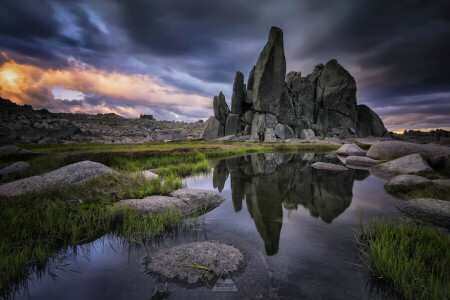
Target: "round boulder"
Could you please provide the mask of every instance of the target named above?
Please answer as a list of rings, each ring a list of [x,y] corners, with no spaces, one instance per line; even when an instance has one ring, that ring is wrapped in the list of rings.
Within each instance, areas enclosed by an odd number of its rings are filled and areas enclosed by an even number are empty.
[[[336,154],[346,156],[365,156],[366,154],[366,152],[356,145],[354,144],[343,144],[336,152]]]
[[[202,242],[197,242],[189,243],[166,249],[151,254],[144,259],[144,264],[147,272],[157,275],[162,279],[189,285],[205,285],[207,281],[220,277],[225,271],[229,274],[237,271],[244,266],[244,256],[239,249],[234,246],[215,241],[206,241]]]

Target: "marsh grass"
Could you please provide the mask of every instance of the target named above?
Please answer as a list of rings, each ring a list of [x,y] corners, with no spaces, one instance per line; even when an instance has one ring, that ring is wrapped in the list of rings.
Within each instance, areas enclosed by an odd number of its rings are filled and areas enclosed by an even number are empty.
[[[360,257],[365,266],[369,269],[372,275],[383,280],[396,292],[401,294],[408,299],[449,299],[450,295],[449,287],[450,279],[450,238],[443,230],[416,224],[397,224],[392,221],[381,219],[375,219],[366,224],[361,221],[357,239],[360,251]]]
[[[368,150],[370,149],[371,145],[369,144],[359,143],[361,142],[355,142],[356,145],[362,149],[367,151]]]

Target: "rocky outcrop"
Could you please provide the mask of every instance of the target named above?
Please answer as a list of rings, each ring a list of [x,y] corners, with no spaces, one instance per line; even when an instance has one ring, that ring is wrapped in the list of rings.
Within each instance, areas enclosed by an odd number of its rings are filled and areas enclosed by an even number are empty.
[[[340,138],[340,139],[373,136],[381,137],[385,134],[386,130],[381,120],[374,112],[364,105],[357,106],[356,91],[356,84],[354,78],[334,58],[325,64],[317,64],[312,73],[303,77],[301,72],[291,71],[286,76],[286,62],[284,52],[283,32],[278,27],[271,27],[268,40],[249,75],[247,87],[245,87],[243,74],[238,71],[234,79],[231,109],[231,113],[239,115],[238,137],[251,134],[252,138],[261,141],[274,142],[273,132],[277,141],[295,138],[312,139],[310,132],[319,137]],[[215,116],[220,120],[224,117],[219,115],[215,108]],[[220,122],[226,128],[227,124]],[[228,131],[225,135],[232,132]]]
[[[223,137],[224,133],[224,126],[222,126],[219,120],[215,116],[211,116],[207,121],[204,129],[201,136],[203,139],[210,140],[216,139],[220,137]]]
[[[67,186],[83,184],[89,180],[96,177],[107,174],[116,174],[118,173],[102,164],[90,161],[84,161],[72,164],[71,164],[54,171],[38,176],[34,176],[19,180],[4,184],[0,186],[0,195],[8,197],[16,196],[36,191],[52,188],[58,186],[64,187]]]
[[[357,105],[357,110],[356,133],[358,137],[368,137],[366,136],[380,137],[384,136],[387,132],[381,119],[375,112],[365,105]]]
[[[394,160],[374,166],[372,169],[373,172],[383,177],[391,177],[396,175],[405,174],[417,173],[422,172],[435,172],[426,161],[422,158],[420,154],[415,153],[413,154],[404,156]]]

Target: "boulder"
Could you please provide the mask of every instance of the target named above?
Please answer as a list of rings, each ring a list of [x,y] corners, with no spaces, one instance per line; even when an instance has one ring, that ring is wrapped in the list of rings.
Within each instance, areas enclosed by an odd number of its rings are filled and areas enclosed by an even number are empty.
[[[286,63],[284,51],[283,34],[282,30],[276,27],[272,27],[269,36],[268,41],[258,58],[255,68],[254,74],[253,93],[253,104],[256,111],[272,113],[276,115],[279,113],[280,105],[280,99],[284,89],[286,70]]]
[[[214,192],[206,190],[189,188],[184,188],[180,189],[174,191],[169,194],[172,197],[178,198],[189,204],[189,205],[197,208],[198,209],[202,209],[215,207],[221,204],[226,199],[218,194]]]
[[[241,121],[247,124],[251,125],[253,120],[253,111],[251,110],[249,110],[245,112],[241,118]]]
[[[337,150],[336,154],[346,156],[365,156],[366,154],[366,152],[356,145],[354,144],[344,144]]]
[[[157,179],[159,177],[157,173],[156,173],[152,170],[145,170],[140,173],[145,177],[145,178],[150,180],[155,179]]]
[[[357,105],[356,116],[357,121],[356,122],[356,133],[358,137],[368,137],[366,136],[380,137],[384,136],[387,131],[381,118],[372,110],[368,106],[364,105]]]
[[[407,142],[399,141],[387,141],[373,144],[370,148],[367,153],[367,157],[375,159],[390,159],[394,157],[399,157],[415,153],[418,153],[423,156],[429,158],[434,168],[441,168],[450,167],[450,147],[442,146],[434,144],[419,144]]]
[[[444,200],[421,198],[404,201],[397,205],[400,210],[407,215],[411,217],[415,218],[445,227],[448,229],[450,228],[450,202]]]
[[[231,103],[231,113],[236,114],[240,114],[241,112],[242,104],[244,97],[244,77],[242,73],[238,71],[235,76],[233,86],[232,96]]]
[[[265,129],[264,138],[264,142],[277,142],[277,140],[274,129],[272,128],[267,128]]]
[[[16,174],[20,174],[26,171],[30,166],[30,164],[26,162],[16,162],[4,168],[0,169],[0,182],[5,180],[12,175]]]
[[[320,162],[315,162],[317,163],[312,164],[313,169],[326,170],[340,172],[349,170],[347,167],[330,163]]]
[[[235,136],[237,135],[226,135],[226,136],[219,138],[218,138],[213,141],[221,141],[223,142],[225,141],[229,142],[236,141],[239,139]]]
[[[315,139],[315,135],[313,130],[311,129],[303,129],[301,132],[301,139],[304,139],[311,140]]]
[[[285,131],[285,125],[279,123],[275,126],[274,130],[275,136],[280,139],[285,140],[286,136]]]
[[[266,124],[266,115],[263,113],[256,112],[254,115],[252,124],[251,129],[251,135],[254,139],[261,140],[262,140],[265,132]]]
[[[206,140],[211,140],[216,139],[220,137],[223,137],[224,133],[224,126],[222,126],[220,122],[216,117],[212,116],[206,121],[204,129],[202,133],[201,138],[205,139]]]
[[[290,126],[286,125],[284,125],[285,137],[285,139],[291,139],[295,137],[295,136],[294,132]]]
[[[390,181],[386,184],[386,188],[403,188],[413,186],[419,184],[425,183],[430,181],[432,181],[424,177],[415,175],[398,175],[389,180]]]
[[[0,155],[20,154],[25,154],[36,153],[16,146],[3,146],[1,147],[0,148]]]
[[[401,174],[406,174],[422,172],[433,172],[433,170],[420,154],[416,153],[415,154],[407,155],[391,161],[374,166],[372,170],[379,174],[383,176],[390,177]]]
[[[219,121],[222,126],[225,126],[226,120],[226,118],[229,112],[230,112],[224,95],[221,91],[219,95],[214,97],[213,104],[214,114]]]
[[[236,135],[238,131],[239,127],[239,115],[233,113],[229,113],[226,119],[225,132],[224,134],[225,136],[230,135]]]
[[[216,241],[205,241],[201,242],[195,242],[183,244],[170,248],[151,252],[148,257],[144,258],[143,263],[147,272],[157,275],[161,280],[180,283],[189,286],[205,285],[209,282],[214,282],[225,273],[229,275],[237,271],[244,266],[244,257],[240,250],[234,246]],[[208,272],[196,268],[197,264],[209,268]]]
[[[349,165],[366,167],[370,167],[375,165],[379,163],[379,161],[371,159],[366,157],[360,156],[348,156],[346,159],[346,164]]]
[[[83,161],[77,163],[71,164],[54,171],[38,176],[34,176],[8,183],[0,186],[0,195],[8,197],[16,196],[31,192],[38,191],[59,186],[63,187],[67,186],[83,184],[89,180],[96,177],[107,174],[116,174],[118,173],[102,164],[90,161]]]

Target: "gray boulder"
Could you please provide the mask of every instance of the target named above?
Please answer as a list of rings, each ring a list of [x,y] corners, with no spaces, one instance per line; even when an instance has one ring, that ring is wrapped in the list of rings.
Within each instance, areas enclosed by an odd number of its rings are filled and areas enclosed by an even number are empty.
[[[38,191],[59,186],[63,187],[67,186],[83,184],[89,180],[96,177],[107,174],[116,174],[118,173],[102,164],[90,161],[83,161],[77,163],[71,164],[54,171],[38,176],[34,176],[8,183],[0,186],[0,195],[10,197],[20,195],[31,192]]]
[[[4,168],[0,169],[0,181],[4,181],[5,180],[10,176],[16,174],[20,174],[26,171],[30,166],[30,164],[26,162],[16,162]]]
[[[382,120],[375,112],[365,105],[357,105],[357,111],[356,133],[358,137],[365,137],[370,136],[377,137],[381,137],[385,135],[387,131]]]
[[[315,162],[317,163],[312,164],[313,169],[326,170],[340,172],[349,170],[347,167],[330,163],[320,162]]]
[[[336,154],[340,155],[349,156],[365,156],[366,154],[366,152],[356,145],[354,144],[344,144],[337,150]]]
[[[253,120],[253,111],[251,110],[249,110],[245,112],[241,118],[241,121],[247,124],[251,125]]]
[[[254,139],[261,140],[262,140],[265,132],[266,124],[266,115],[263,113],[256,112],[254,115],[252,124],[251,129],[251,135]]]
[[[255,67],[253,89],[253,99],[254,109],[258,111],[271,113],[278,115],[280,107],[280,99],[284,89],[286,70],[286,63],[284,51],[283,34],[282,30],[276,27],[272,27],[269,36],[268,41],[258,58],[257,63]]]
[[[444,200],[421,198],[404,201],[397,205],[400,210],[407,215],[411,217],[419,219],[436,224],[443,227],[450,228],[450,202]]]
[[[285,125],[279,123],[275,126],[274,131],[276,137],[281,139],[284,140],[286,139],[285,129]]]
[[[225,131],[224,135],[226,136],[229,135],[236,135],[238,131],[239,127],[239,115],[233,113],[229,113],[226,120]]]
[[[208,281],[213,282],[225,272],[228,274],[239,270],[244,264],[245,259],[240,250],[234,246],[215,241],[198,242],[188,243],[155,252],[151,252],[144,260],[144,265],[147,272],[157,275],[164,281],[180,282],[186,285],[206,285]],[[195,268],[196,263],[206,267],[211,271],[205,272]]]
[[[376,173],[383,176],[390,177],[401,174],[406,174],[422,172],[433,172],[433,170],[420,154],[416,153],[405,156],[399,158],[391,161],[374,166],[372,169]]]
[[[220,122],[216,117],[212,116],[206,121],[204,129],[202,133],[201,138],[207,140],[211,140],[219,138],[224,136],[224,126],[222,126]]]
[[[315,135],[313,130],[311,129],[303,129],[301,132],[301,139],[304,139],[311,140],[315,139]]]
[[[0,148],[0,155],[20,154],[25,154],[36,153],[16,146],[3,146],[1,147]]]
[[[225,126],[226,120],[226,118],[229,112],[230,112],[224,95],[221,91],[219,95],[214,97],[213,104],[214,114],[219,121],[222,126]]]
[[[239,114],[241,113],[242,103],[244,99],[244,77],[242,73],[238,71],[237,71],[234,79],[232,95],[231,104],[231,113],[235,114]]]
[[[348,156],[346,159],[346,164],[349,165],[366,167],[370,167],[375,165],[379,163],[379,161],[371,159],[366,157],[360,156]]]
[[[264,142],[277,142],[277,140],[274,129],[272,128],[266,128],[265,131],[264,138]]]

